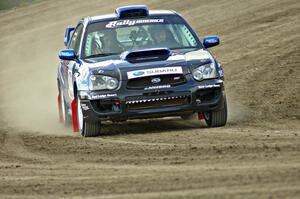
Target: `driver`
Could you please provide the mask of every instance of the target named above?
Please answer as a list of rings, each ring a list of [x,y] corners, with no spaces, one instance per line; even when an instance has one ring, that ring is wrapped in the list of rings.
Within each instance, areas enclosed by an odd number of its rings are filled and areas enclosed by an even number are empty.
[[[104,53],[119,53],[123,51],[123,49],[120,44],[118,40],[117,39],[117,34],[116,30],[109,30],[104,33],[103,41],[103,49]]]
[[[97,45],[97,49],[98,53],[97,54],[117,53],[123,52],[123,47],[122,49],[121,45],[117,39],[117,34],[115,30],[104,30],[106,31],[101,31],[100,35],[100,41],[101,45]]]

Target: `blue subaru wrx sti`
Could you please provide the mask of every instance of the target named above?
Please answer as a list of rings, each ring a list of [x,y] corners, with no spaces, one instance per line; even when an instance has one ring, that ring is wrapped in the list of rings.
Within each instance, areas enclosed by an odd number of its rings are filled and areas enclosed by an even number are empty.
[[[111,14],[82,18],[76,27],[70,27],[66,28],[65,41],[66,49],[59,52],[60,62],[57,73],[57,79],[59,92],[58,101],[60,120],[65,123],[73,123],[73,131],[80,131],[81,135],[87,137],[101,135],[101,121],[124,121],[128,119],[174,116],[179,116],[186,118],[194,113],[198,113],[198,118],[206,121],[208,127],[214,127],[225,126],[227,119],[227,105],[223,82],[224,78],[222,67],[206,48],[219,45],[219,38],[215,36],[204,37],[203,44],[196,34],[183,17],[174,11],[163,11],[150,10],[145,6],[128,6],[118,8]]]

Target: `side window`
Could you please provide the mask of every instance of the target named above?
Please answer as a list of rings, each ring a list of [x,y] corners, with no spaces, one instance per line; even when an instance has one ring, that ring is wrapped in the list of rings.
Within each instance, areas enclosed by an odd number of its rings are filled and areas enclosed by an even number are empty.
[[[72,37],[72,38],[70,42],[69,48],[72,49],[74,49],[76,55],[77,54],[78,54],[80,43],[81,36],[83,31],[83,26],[81,23],[76,29],[73,34]]]

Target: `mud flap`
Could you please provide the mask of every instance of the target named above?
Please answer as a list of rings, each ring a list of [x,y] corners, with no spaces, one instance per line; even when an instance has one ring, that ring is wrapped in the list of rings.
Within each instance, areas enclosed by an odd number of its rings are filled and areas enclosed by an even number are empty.
[[[74,99],[71,104],[72,110],[72,114],[73,128],[73,132],[79,132],[78,121],[77,114],[77,110],[76,110],[77,108],[76,99]]]
[[[204,113],[202,112],[198,112],[198,120],[202,120],[206,117],[204,117]]]
[[[59,94],[57,99],[58,103],[58,107],[59,121],[61,123],[63,123],[63,114],[62,116],[63,112],[62,114],[61,100],[61,96]]]

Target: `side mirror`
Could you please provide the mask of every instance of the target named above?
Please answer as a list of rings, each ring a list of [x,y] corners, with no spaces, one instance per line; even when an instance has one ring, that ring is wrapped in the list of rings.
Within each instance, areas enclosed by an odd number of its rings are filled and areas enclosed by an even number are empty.
[[[203,46],[204,44],[205,48],[209,48],[214,46],[219,45],[220,41],[219,37],[215,36],[206,36],[203,41]]]
[[[75,27],[67,27],[66,30],[65,34],[64,41],[65,46],[67,46],[70,40],[71,36],[71,32],[74,31]]]
[[[66,50],[61,50],[59,53],[59,58],[62,60],[74,60],[76,56],[75,57],[75,53],[73,49],[64,49]]]

